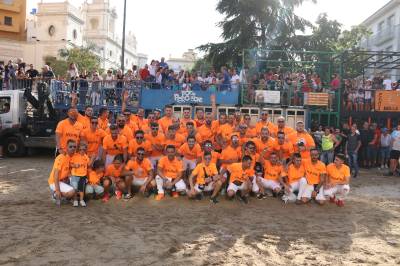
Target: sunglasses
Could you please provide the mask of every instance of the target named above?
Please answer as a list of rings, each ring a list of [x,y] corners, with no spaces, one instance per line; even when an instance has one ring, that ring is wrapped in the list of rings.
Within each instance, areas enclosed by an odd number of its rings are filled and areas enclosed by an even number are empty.
[[[212,147],[212,144],[206,144],[203,146],[208,147]]]
[[[91,124],[98,124],[98,122],[91,122]]]
[[[153,127],[150,129],[154,130],[158,130],[158,127]]]
[[[140,154],[142,156],[146,154],[142,152],[136,154],[139,156]]]
[[[70,145],[70,146],[67,147],[69,148],[76,148],[78,146],[74,145]]]
[[[139,137],[137,136],[134,138],[139,139],[144,139],[144,137]]]

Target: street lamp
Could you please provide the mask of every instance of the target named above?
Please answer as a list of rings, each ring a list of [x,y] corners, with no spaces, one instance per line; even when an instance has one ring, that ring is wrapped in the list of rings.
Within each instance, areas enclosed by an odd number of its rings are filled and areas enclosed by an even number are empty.
[[[123,73],[124,73],[125,57],[125,37],[126,19],[126,0],[124,0],[124,7],[123,24],[123,28],[122,43],[122,47],[121,64],[121,68]]]

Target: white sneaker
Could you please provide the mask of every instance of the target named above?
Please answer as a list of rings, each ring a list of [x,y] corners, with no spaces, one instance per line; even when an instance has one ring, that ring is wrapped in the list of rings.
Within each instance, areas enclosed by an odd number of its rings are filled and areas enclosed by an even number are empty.
[[[87,206],[84,200],[82,200],[81,199],[80,204],[82,207],[86,207]]]
[[[383,166],[385,167],[383,168],[388,169],[388,166],[386,165]]]
[[[76,200],[74,200],[73,203],[73,207],[78,207],[79,205],[78,201]]]

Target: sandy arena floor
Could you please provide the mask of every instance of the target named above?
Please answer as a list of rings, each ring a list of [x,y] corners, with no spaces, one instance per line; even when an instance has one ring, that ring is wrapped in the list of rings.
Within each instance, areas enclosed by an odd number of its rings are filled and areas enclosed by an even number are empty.
[[[352,181],[351,196],[343,209],[331,204],[321,207],[313,204],[304,206],[286,205],[274,198],[261,201],[252,198],[249,205],[244,205],[237,201],[230,202],[223,200],[215,207],[206,200],[199,202],[190,201],[186,198],[173,199],[157,202],[152,198],[146,199],[137,196],[128,202],[112,200],[107,204],[97,201],[91,201],[86,209],[64,205],[58,209],[50,200],[47,179],[52,163],[51,155],[36,155],[31,158],[7,159],[0,161],[0,265],[209,265],[400,265],[400,178],[386,178],[376,171],[362,172],[362,177]]]

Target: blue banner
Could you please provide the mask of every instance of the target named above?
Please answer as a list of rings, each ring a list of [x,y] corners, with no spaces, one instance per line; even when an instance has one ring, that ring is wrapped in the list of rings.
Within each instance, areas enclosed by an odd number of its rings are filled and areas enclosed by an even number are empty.
[[[156,108],[163,109],[165,105],[206,105],[204,106],[211,105],[210,96],[214,93],[216,96],[216,100],[217,104],[222,105],[237,105],[239,100],[239,93],[230,91],[219,91],[215,92],[207,91],[176,91],[168,90],[146,89],[142,88],[141,92],[140,101],[140,106],[146,109],[152,109]]]

